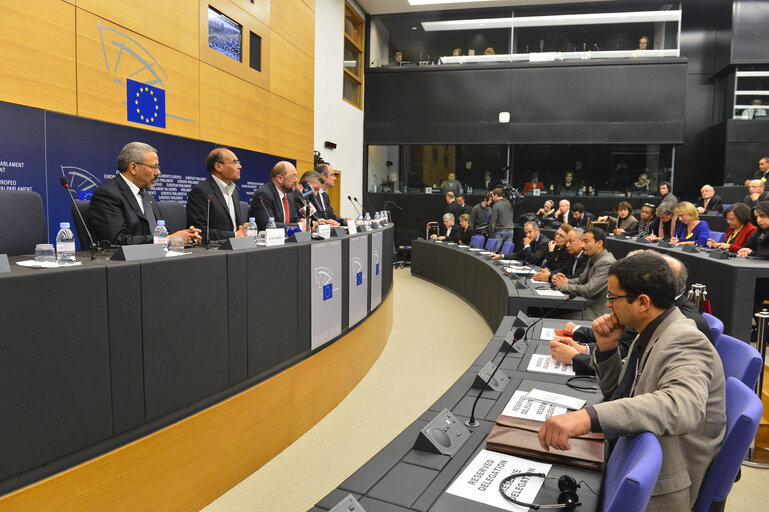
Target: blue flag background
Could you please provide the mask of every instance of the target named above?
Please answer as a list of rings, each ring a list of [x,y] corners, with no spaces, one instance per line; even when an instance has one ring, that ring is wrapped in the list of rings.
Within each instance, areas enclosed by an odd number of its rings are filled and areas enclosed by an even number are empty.
[[[127,78],[127,120],[147,126],[166,128],[165,90],[151,86]]]

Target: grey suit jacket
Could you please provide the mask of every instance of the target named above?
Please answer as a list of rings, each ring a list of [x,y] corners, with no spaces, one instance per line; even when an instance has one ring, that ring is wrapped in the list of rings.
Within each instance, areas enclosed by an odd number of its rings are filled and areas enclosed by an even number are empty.
[[[608,276],[609,269],[616,260],[608,250],[604,249],[588,265],[581,275],[575,278],[569,279],[568,283],[561,286],[560,290],[565,293],[573,292],[585,298],[587,303],[586,307],[582,314],[583,320],[592,320],[608,312],[607,304]]]
[[[714,347],[696,327],[694,322],[675,309],[655,330],[645,351],[639,359],[638,372],[630,397],[597,404],[594,408],[603,432],[608,438],[647,431],[656,435],[660,442],[663,455],[662,467],[647,511],[689,510],[694,506],[704,474],[721,446],[726,430],[725,399],[725,381],[721,361]],[[604,396],[610,396],[627,370],[617,350],[610,358],[600,363],[596,362],[596,352],[591,359],[591,365],[595,370]]]

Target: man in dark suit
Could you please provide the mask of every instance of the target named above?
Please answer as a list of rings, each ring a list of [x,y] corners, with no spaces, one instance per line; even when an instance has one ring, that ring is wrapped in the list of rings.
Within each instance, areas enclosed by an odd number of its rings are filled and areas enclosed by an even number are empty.
[[[277,228],[299,227],[299,215],[294,200],[293,192],[298,181],[296,168],[289,162],[281,161],[274,166],[271,172],[271,181],[265,184],[255,192],[248,213],[249,217],[255,217],[259,231],[266,229],[270,216],[274,219]]]
[[[548,244],[550,240],[540,232],[538,224],[533,221],[529,221],[524,224],[524,238],[522,242],[522,249],[507,255],[493,254],[489,256],[493,259],[499,258],[517,260],[533,265],[540,265],[544,259],[548,249]]]
[[[461,241],[463,232],[462,228],[456,225],[454,216],[450,213],[443,214],[443,221],[444,227],[441,231],[441,235],[432,234],[430,238],[450,242],[458,243]]]
[[[210,173],[209,177],[199,183],[191,190],[187,200],[186,210],[188,224],[199,226],[203,234],[213,240],[223,240],[235,237],[246,237],[247,219],[242,218],[240,207],[239,193],[234,182],[240,178],[242,166],[234,153],[227,148],[216,148],[209,153],[206,162],[206,170]]]
[[[594,220],[593,214],[585,211],[584,206],[580,203],[575,203],[571,208],[571,219],[569,223],[572,227],[579,228],[586,228],[588,224],[588,220]]]
[[[320,164],[314,170],[320,174],[321,178],[321,188],[319,196],[319,215],[329,221],[332,226],[336,226],[346,224],[350,217],[343,218],[336,213],[330,201],[328,190],[335,186],[337,177],[334,170],[330,164]]]
[[[701,198],[698,199],[696,206],[698,213],[703,214],[709,212],[714,212],[721,213],[723,210],[723,204],[721,198],[715,194],[714,188],[707,184],[702,186],[701,191]]]
[[[445,196],[447,205],[444,213],[451,213],[455,219],[458,219],[461,214],[465,213],[463,208],[456,200],[456,195],[452,192],[447,192]]]
[[[749,192],[742,201],[752,209],[759,203],[763,201],[769,200],[769,193],[765,191],[765,186],[763,181],[759,180],[751,180],[748,186]]]
[[[573,218],[571,214],[571,208],[570,201],[565,199],[559,200],[559,206],[558,210],[554,214],[556,220],[558,224],[565,223],[573,226]]]
[[[460,214],[469,214],[472,212],[472,208],[466,203],[465,197],[463,193],[460,193],[455,196],[456,201],[459,205],[462,213]]]
[[[122,149],[118,157],[118,175],[98,188],[94,193],[89,204],[88,220],[96,240],[106,240],[113,244],[122,245],[130,245],[152,243],[154,231],[161,216],[153,197],[145,191],[156,182],[160,174],[160,168],[157,150],[148,144],[137,142],[131,142]],[[199,228],[191,227],[171,234],[168,237],[182,237],[185,243],[201,241]]]
[[[480,203],[472,207],[471,211],[470,226],[472,229],[478,232],[488,232],[488,224],[490,216],[490,206],[491,200],[489,192],[484,194]]]

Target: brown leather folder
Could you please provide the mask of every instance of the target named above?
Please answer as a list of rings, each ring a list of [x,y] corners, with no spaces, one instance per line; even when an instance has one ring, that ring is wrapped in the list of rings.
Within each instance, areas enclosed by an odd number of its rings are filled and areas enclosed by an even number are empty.
[[[571,450],[564,451],[553,448],[546,452],[540,445],[536,435],[544,422],[500,415],[487,439],[487,449],[504,453],[552,462],[556,462],[588,469],[603,470],[605,462],[604,439],[603,433],[591,433],[575,438],[568,439]]]

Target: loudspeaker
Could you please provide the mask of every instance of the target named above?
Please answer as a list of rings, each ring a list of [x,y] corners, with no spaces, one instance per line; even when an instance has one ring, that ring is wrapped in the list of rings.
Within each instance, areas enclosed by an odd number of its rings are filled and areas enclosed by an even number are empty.
[[[682,251],[682,252],[691,253],[699,253],[699,251],[696,246],[692,246],[686,245],[688,246],[683,246]]]
[[[254,237],[233,237],[226,240],[219,248],[219,250],[234,250],[232,251],[250,249],[256,248],[256,243]]]
[[[532,324],[533,320],[529,318],[526,314],[521,311],[520,310],[517,314],[515,319],[513,323],[513,327],[528,327]]]
[[[331,233],[332,237],[340,237],[345,236],[347,235],[347,231],[342,227],[332,227]]]
[[[349,494],[332,508],[329,512],[366,512],[365,510],[359,503],[352,494]]]
[[[428,425],[421,429],[421,430],[413,447],[418,450],[452,456],[463,446],[472,433],[446,408],[433,418]]]
[[[10,270],[10,265],[8,259],[7,254],[0,254],[0,273],[8,273],[12,270]]]
[[[489,382],[489,379],[496,368],[494,364],[490,361],[480,370],[476,376],[472,387],[478,389],[482,389],[488,381],[488,387],[494,391],[501,392],[510,380],[506,375],[499,370],[496,371],[493,378]]]
[[[709,257],[715,259],[727,259],[730,257],[729,256],[727,252],[716,249],[715,249],[710,252]]]
[[[160,258],[164,258],[166,255],[165,248],[159,244],[143,244],[141,245],[126,245],[119,247],[110,259],[114,261],[137,261]]]
[[[293,232],[289,237],[286,242],[304,243],[309,242],[313,239],[311,233],[307,232]]]
[[[673,245],[668,242],[664,240],[660,240],[658,243],[658,247],[669,248],[673,247]]]

